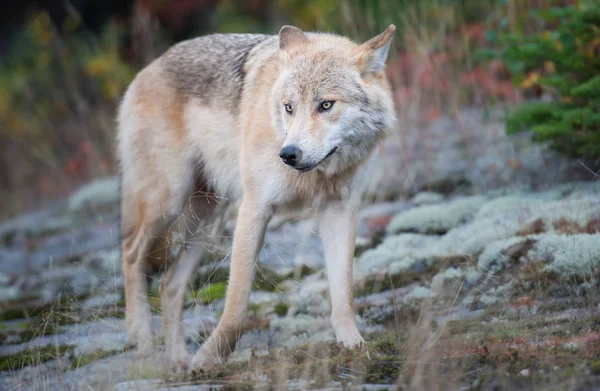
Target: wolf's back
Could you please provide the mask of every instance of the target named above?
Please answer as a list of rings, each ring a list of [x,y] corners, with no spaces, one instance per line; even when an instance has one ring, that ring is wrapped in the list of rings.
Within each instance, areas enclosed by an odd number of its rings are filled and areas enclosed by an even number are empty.
[[[185,94],[199,98],[203,104],[210,105],[215,104],[226,105],[232,109],[236,108],[242,93],[245,75],[244,66],[251,51],[259,44],[267,40],[277,40],[275,36],[252,34],[213,34],[181,42],[167,51],[160,59],[162,67],[168,79],[172,82],[174,87]]]

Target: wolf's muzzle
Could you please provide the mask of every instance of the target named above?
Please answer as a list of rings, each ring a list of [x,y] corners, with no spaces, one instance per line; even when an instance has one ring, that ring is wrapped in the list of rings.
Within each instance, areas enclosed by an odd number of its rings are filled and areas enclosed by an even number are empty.
[[[282,148],[279,155],[282,159],[284,163],[294,168],[300,161],[302,157],[302,151],[295,146],[291,145],[292,146],[286,146]]]

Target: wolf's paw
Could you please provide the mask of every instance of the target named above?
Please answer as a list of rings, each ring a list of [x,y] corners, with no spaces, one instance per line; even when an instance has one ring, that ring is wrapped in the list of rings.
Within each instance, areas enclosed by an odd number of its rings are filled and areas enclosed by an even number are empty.
[[[153,342],[151,337],[147,339],[138,340],[137,342],[132,342],[132,344],[136,345],[136,356],[141,359],[146,358],[152,355],[154,352]]]
[[[178,350],[177,352],[173,352],[168,358],[169,364],[169,371],[172,373],[177,374],[186,372],[190,367],[191,356],[185,351]]]
[[[224,359],[214,352],[207,348],[208,347],[203,346],[193,358],[191,361],[190,368],[191,370],[195,370],[209,366],[215,365],[223,363]]]
[[[361,347],[364,343],[365,342],[358,331],[357,329],[355,333],[349,333],[346,335],[341,336],[337,336],[337,341],[343,344],[344,347],[350,348],[354,348]]]
[[[334,328],[337,341],[343,344],[344,347],[352,348],[359,347],[364,344],[364,340],[361,335],[359,331],[353,318],[342,320],[334,321]]]

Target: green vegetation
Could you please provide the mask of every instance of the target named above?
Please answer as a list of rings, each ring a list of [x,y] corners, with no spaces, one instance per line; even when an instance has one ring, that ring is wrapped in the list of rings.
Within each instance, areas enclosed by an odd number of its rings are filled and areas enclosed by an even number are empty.
[[[98,360],[116,355],[124,352],[128,349],[121,349],[119,350],[101,350],[97,351],[87,354],[83,354],[78,356],[73,360],[71,365],[71,369],[75,369],[89,364]]]
[[[284,302],[279,302],[281,303],[277,303],[274,308],[274,311],[277,315],[282,317],[287,315],[289,308],[289,304],[288,304]]]
[[[222,282],[218,282],[220,283],[208,284],[200,289],[193,292],[192,294],[194,299],[198,300],[204,304],[208,304],[216,300],[222,299],[225,297],[226,289],[226,283]]]
[[[580,1],[575,5],[550,7],[531,11],[531,18],[542,27],[539,32],[532,34],[522,31],[499,36],[500,50],[485,53],[488,55],[500,57],[511,72],[515,82],[528,93],[538,97],[549,98],[525,102],[507,117],[507,132],[512,133],[530,129],[537,140],[548,141],[553,148],[568,155],[579,157],[600,157],[600,9],[596,1]]]
[[[15,354],[6,356],[0,357],[0,371],[16,370],[29,365],[35,365],[62,357],[73,348],[67,345],[52,345],[50,346],[45,346],[27,349]]]

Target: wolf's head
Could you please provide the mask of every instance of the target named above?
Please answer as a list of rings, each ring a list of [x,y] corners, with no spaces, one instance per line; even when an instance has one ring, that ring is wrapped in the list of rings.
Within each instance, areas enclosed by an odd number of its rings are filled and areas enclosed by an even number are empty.
[[[280,71],[271,96],[271,109],[275,129],[286,136],[279,155],[284,162],[300,172],[306,172],[318,167],[327,173],[332,174],[364,159],[386,131],[393,126],[395,115],[391,91],[385,76],[385,62],[395,28],[391,24],[385,31],[360,45],[342,37],[329,34],[305,33],[296,27],[284,26],[279,32],[279,63]]]

